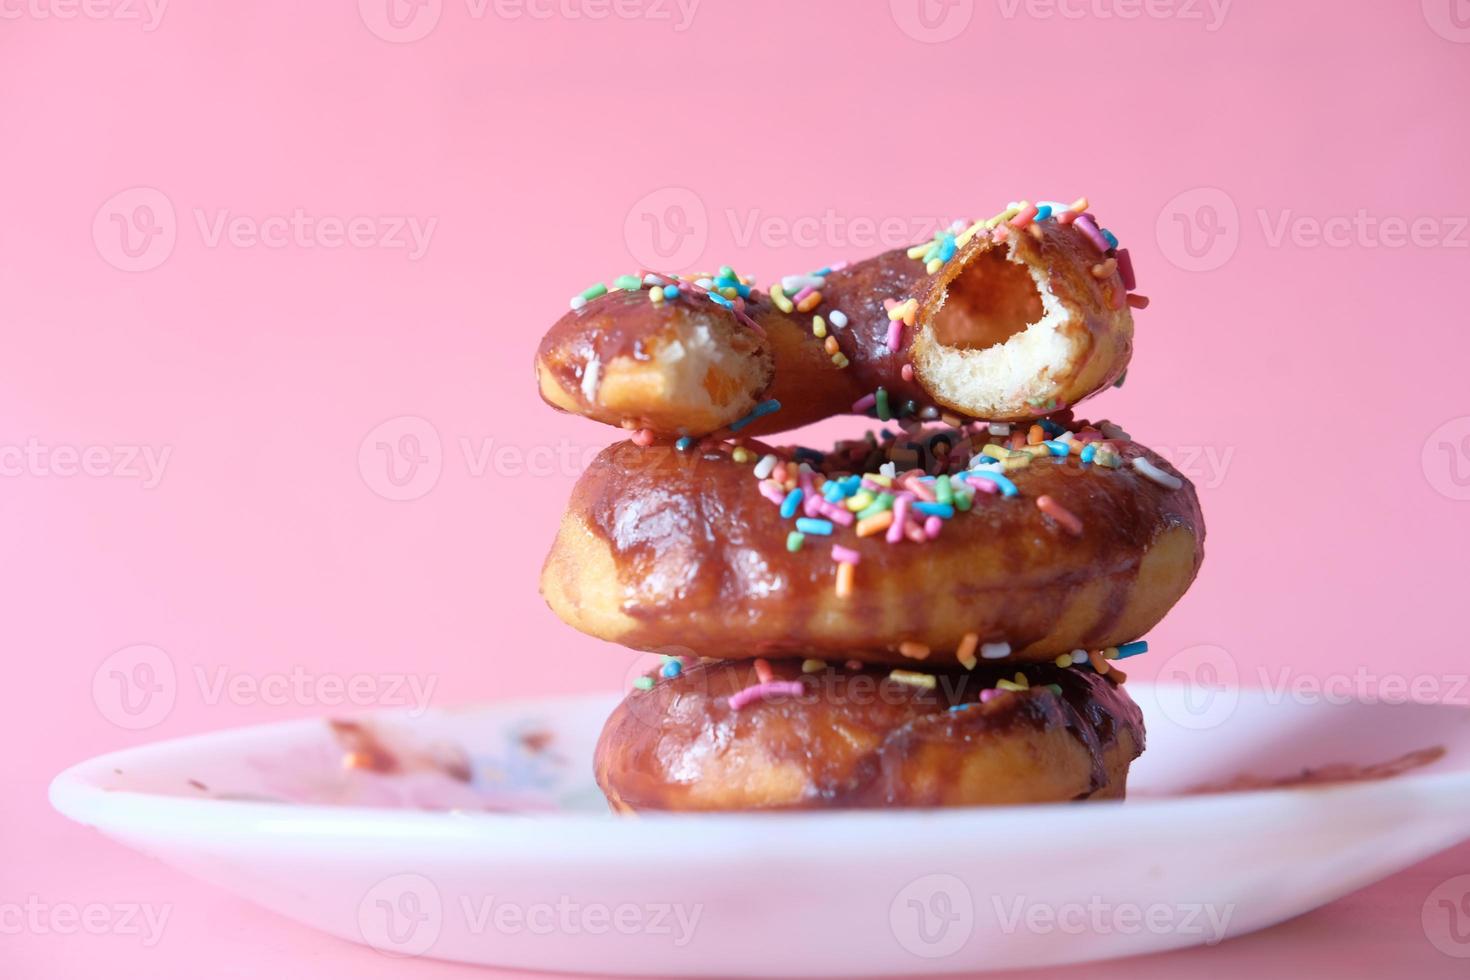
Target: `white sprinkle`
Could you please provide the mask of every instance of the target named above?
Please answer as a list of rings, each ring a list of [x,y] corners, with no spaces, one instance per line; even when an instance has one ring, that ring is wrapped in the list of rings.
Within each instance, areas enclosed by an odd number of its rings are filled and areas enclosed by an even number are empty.
[[[1183,484],[1181,480],[1156,466],[1141,456],[1133,459],[1133,467],[1147,478],[1171,490],[1179,490]]]
[[[665,285],[665,280],[659,275],[652,273],[647,273],[643,278],[644,285],[652,286]]]
[[[896,478],[897,472],[897,467],[895,463],[890,461],[880,465],[879,470],[880,474],[890,478]]]
[[[582,380],[581,389],[586,400],[591,403],[596,403],[596,398],[600,375],[600,359],[594,354],[587,363]]]
[[[993,643],[983,643],[980,648],[981,658],[990,660],[1001,659],[1010,655],[1011,651],[1011,647],[1009,643],[1004,641]]]
[[[778,458],[773,454],[768,454],[761,459],[757,464],[754,470],[754,475],[759,479],[765,479],[770,476],[778,462]]]
[[[828,318],[834,327],[841,328],[845,328],[848,324],[848,318],[845,313],[839,310],[832,310]]]
[[[990,434],[1001,436],[1005,436],[1009,435],[1011,431],[1011,427],[1009,423],[990,422],[988,426],[988,430]]]
[[[1073,665],[1081,665],[1089,662],[1089,657],[1087,651],[1078,649],[1071,652],[1071,658]]]
[[[571,297],[570,302],[570,309],[574,311],[578,310],[584,307],[588,301],[581,295]]]
[[[792,296],[809,286],[814,289],[820,289],[825,283],[825,279],[819,276],[803,275],[789,275],[783,277],[781,281],[782,289],[788,296]]]

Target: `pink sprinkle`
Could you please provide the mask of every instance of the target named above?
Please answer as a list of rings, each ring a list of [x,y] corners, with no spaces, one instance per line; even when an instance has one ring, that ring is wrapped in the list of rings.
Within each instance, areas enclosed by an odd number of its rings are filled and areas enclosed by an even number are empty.
[[[924,523],[924,532],[927,539],[932,541],[937,538],[943,525],[943,521],[938,516],[930,515]]]
[[[788,477],[786,464],[784,461],[777,463],[772,472],[772,479],[779,484],[784,486]]]
[[[886,541],[890,544],[896,544],[902,540],[911,497],[909,494],[901,494],[896,497],[893,507],[894,518],[886,533]]]
[[[911,383],[914,379],[914,370],[911,363],[906,363],[902,365],[900,373],[903,380]]]
[[[923,527],[919,523],[912,519],[907,522],[905,529],[906,536],[915,543],[925,543],[928,539]]]
[[[774,679],[774,675],[768,661],[763,658],[756,658],[753,665],[756,674],[760,683],[769,683]]]
[[[875,406],[876,402],[876,393],[869,393],[856,401],[852,407],[852,413],[862,413]]]
[[[890,351],[895,351],[899,350],[901,342],[903,323],[901,319],[890,321],[886,342],[887,346]]]
[[[811,518],[817,517],[826,501],[818,494],[810,493],[803,498],[802,509],[804,516]]]
[[[821,504],[820,513],[839,526],[848,527],[855,523],[855,515],[845,508],[819,498]]]
[[[865,478],[861,482],[861,488],[874,493],[882,493],[889,492],[890,488],[882,485],[874,481]]]
[[[860,563],[861,557],[860,553],[855,550],[839,545],[833,545],[831,552],[833,560],[840,563],[846,563],[856,565]]]
[[[848,265],[848,261],[844,260],[827,267],[834,272],[844,270]]]
[[[1010,226],[1018,229],[1023,228],[1030,224],[1035,218],[1039,211],[1038,207],[1034,204],[1029,206],[1013,217],[1009,222]]]
[[[1001,693],[999,689],[987,689],[980,692],[980,699],[982,703],[988,702],[999,695]]]
[[[1090,214],[1083,214],[1076,219],[1075,224],[1100,252],[1106,253],[1109,246],[1101,234]]]
[[[815,291],[813,287],[809,285],[800,290],[795,296],[792,297],[792,302],[798,304]]]
[[[1131,291],[1135,289],[1137,285],[1135,273],[1128,250],[1124,248],[1118,250],[1116,254],[1117,265],[1125,290]]]
[[[779,506],[783,503],[786,495],[784,491],[778,486],[770,481],[762,481],[759,486],[761,494],[769,500]]]
[[[1000,490],[997,484],[984,478],[971,475],[966,477],[966,482],[983,492],[994,494]]]
[[[1078,218],[1078,213],[1068,210],[1064,210],[1054,216],[1058,223],[1064,225],[1070,225]]]
[[[643,447],[651,446],[655,438],[653,430],[647,428],[636,430],[631,437],[631,441],[636,445]]]
[[[751,686],[729,697],[729,704],[732,710],[739,710],[751,703],[782,695],[799,696],[805,691],[800,681],[771,681]]]
[[[938,501],[934,491],[928,484],[923,482],[916,476],[911,476],[903,481],[903,485],[917,497],[921,500],[932,503]]]

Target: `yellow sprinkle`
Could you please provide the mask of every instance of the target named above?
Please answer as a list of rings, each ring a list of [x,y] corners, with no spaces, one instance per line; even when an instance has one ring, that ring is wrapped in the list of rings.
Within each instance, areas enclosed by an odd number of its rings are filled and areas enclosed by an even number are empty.
[[[846,508],[853,512],[858,512],[864,510],[875,501],[871,493],[867,491],[860,491],[844,501]]]
[[[1007,691],[1018,691],[1025,690],[1020,685],[1004,679],[1000,679],[996,684],[997,688]]]
[[[934,675],[913,671],[895,669],[889,675],[889,680],[925,689],[933,689],[937,682]]]
[[[743,464],[748,462],[755,457],[749,450],[741,446],[736,446],[732,452],[732,458],[734,462]]]
[[[1015,676],[1015,682],[1023,689],[1030,689],[1029,681],[1025,674],[1018,671]]]
[[[1111,646],[1106,648],[1102,652],[1102,656],[1108,660],[1117,659],[1118,655],[1118,648]]]
[[[811,658],[803,660],[801,667],[803,673],[815,673],[823,671],[826,667],[826,663],[821,660]]]
[[[932,243],[927,242],[910,247],[906,252],[907,257],[915,260],[919,259],[928,252]]]
[[[930,654],[930,649],[927,645],[915,642],[904,642],[899,644],[899,651],[901,655],[911,659],[922,660],[926,659]]]
[[[652,303],[660,303],[664,301],[664,288],[661,286],[655,286],[650,291],[649,296]]]
[[[819,314],[813,318],[812,332],[819,339],[827,337],[827,331],[824,319]]]
[[[847,598],[852,594],[855,566],[847,562],[840,562],[838,566],[836,578],[836,595],[840,598]]]
[[[970,632],[965,634],[962,639],[956,653],[957,660],[968,670],[973,670],[978,663],[975,653],[979,643],[979,633]]]
[[[797,310],[804,313],[811,311],[821,304],[822,300],[822,296],[820,292],[814,290],[803,299],[796,307]]]
[[[725,298],[733,300],[738,297],[739,293],[734,287],[722,287],[719,291]]]
[[[1088,210],[1090,206],[1088,198],[1084,196],[1079,198],[1071,204],[1067,210],[1076,214],[1080,214]]]
[[[1072,661],[1070,653],[1066,653],[1058,656],[1054,661],[1054,664],[1058,667],[1069,667],[1072,665]]]
[[[928,261],[925,268],[927,274],[934,274],[942,267],[942,263],[937,257]]]
[[[839,368],[844,369],[848,367],[850,363],[849,359],[842,353],[838,353],[833,355],[832,356],[832,362]]]
[[[894,481],[889,476],[879,473],[867,473],[863,475],[863,479],[877,484],[884,487],[891,487]]]
[[[792,313],[796,307],[785,297],[783,287],[778,283],[771,285],[770,294],[771,298],[781,312],[788,314]]]

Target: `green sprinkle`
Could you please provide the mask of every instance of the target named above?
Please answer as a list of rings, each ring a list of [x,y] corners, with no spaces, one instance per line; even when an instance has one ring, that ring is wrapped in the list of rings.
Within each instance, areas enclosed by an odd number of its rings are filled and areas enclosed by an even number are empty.
[[[643,690],[647,690],[652,689],[655,685],[653,678],[646,676],[640,676],[633,681],[633,685],[636,689]]]
[[[958,511],[967,512],[971,509],[974,494],[961,492],[954,492],[954,505]]]
[[[598,282],[584,290],[579,296],[583,299],[589,301],[607,293],[607,288],[603,283]]]
[[[880,421],[888,421],[892,418],[889,403],[888,394],[885,388],[878,387],[875,394],[877,416]]]
[[[788,534],[786,542],[786,547],[789,552],[796,552],[800,550],[804,541],[805,535],[799,531],[793,531]]]
[[[737,278],[732,266],[726,265],[720,267],[717,278],[733,279]]]
[[[1053,683],[1047,685],[1047,688],[1057,695],[1062,695],[1062,688],[1057,684]]]
[[[880,493],[872,505],[858,512],[856,516],[856,520],[864,520],[891,509],[895,498],[891,493]]]
[[[642,280],[638,277],[634,275],[620,275],[614,281],[614,287],[618,289],[627,290],[631,291],[641,289],[642,285]]]
[[[939,475],[936,481],[935,488],[937,502],[944,504],[954,504],[954,496],[950,478],[948,475]]]

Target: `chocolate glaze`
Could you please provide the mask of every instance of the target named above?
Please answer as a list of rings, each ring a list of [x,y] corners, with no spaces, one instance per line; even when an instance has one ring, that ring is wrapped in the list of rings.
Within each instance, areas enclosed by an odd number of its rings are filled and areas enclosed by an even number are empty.
[[[1134,639],[1154,623],[1147,623],[1129,635],[1116,635],[1121,615],[1135,591],[1142,556],[1163,534],[1182,528],[1193,536],[1193,563],[1156,588],[1174,591],[1157,614],[1186,589],[1202,558],[1204,528],[1194,491],[1187,479],[1177,491],[1155,484],[1128,465],[1115,469],[1081,465],[1076,456],[1044,458],[1009,474],[1021,493],[1009,499],[977,492],[971,512],[957,515],[931,543],[887,545],[882,535],[862,538],[841,527],[831,539],[812,537],[794,554],[784,547],[791,525],[761,493],[748,465],[735,464],[722,444],[692,452],[620,443],[602,452],[575,487],[568,511],[577,524],[604,541],[615,562],[620,611],[636,623],[630,631],[603,637],[644,650],[681,646],[702,657],[739,658],[771,653],[904,663],[894,648],[905,640],[934,636],[934,664],[954,664],[952,654],[965,632],[979,632],[982,642],[1008,641],[1017,655],[1048,660],[1079,645],[1103,646]],[[1084,589],[1092,591],[1081,632],[1066,649],[1030,648],[1049,634]],[[834,608],[833,541],[860,552],[854,593]],[[1083,520],[1083,534],[1072,536],[1034,505],[1044,493]],[[566,592],[580,596],[587,567],[558,561],[559,539],[545,573],[568,582]],[[1111,440],[1126,458],[1142,455],[1167,472],[1179,475],[1166,461],[1134,442]],[[579,610],[557,609],[572,625],[579,626]]]
[[[804,694],[774,698],[731,709],[728,696],[759,681],[751,662],[707,662],[690,666],[678,677],[630,694],[609,719],[598,744],[595,766],[598,782],[618,806],[631,809],[790,808],[965,805],[1050,798],[1085,798],[1110,786],[1145,746],[1142,714],[1122,689],[1089,670],[1037,665],[983,665],[972,672],[940,672],[935,689],[925,689],[891,680],[885,668],[835,668],[804,675],[798,660],[777,660],[769,665],[775,679],[802,682]],[[774,768],[803,774],[800,792],[772,800],[757,783],[743,784],[741,775]],[[1031,690],[1003,693],[982,705],[981,692],[1020,671],[1030,680]],[[978,788],[964,773],[987,753],[1004,770],[987,769],[988,780]],[[720,806],[711,807],[710,786],[696,785],[711,780]],[[1045,687],[1058,684],[1061,696]]]

